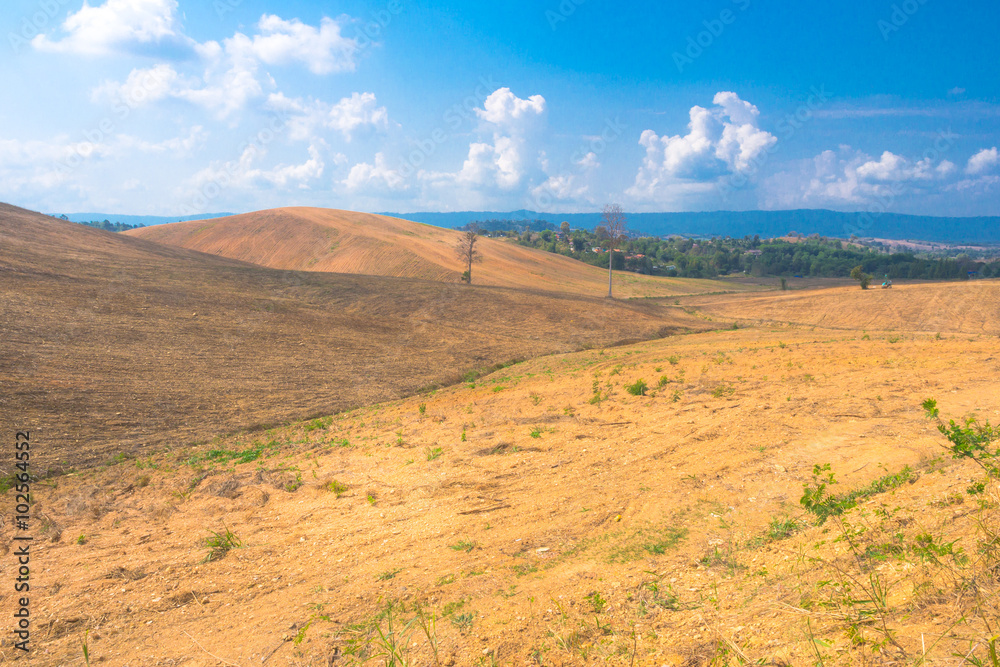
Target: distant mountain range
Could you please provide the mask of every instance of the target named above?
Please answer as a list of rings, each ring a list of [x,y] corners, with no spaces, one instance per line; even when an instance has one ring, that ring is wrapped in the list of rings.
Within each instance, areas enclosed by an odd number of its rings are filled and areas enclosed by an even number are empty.
[[[941,217],[906,215],[891,213],[876,214],[811,209],[779,211],[728,211],[685,213],[627,213],[628,227],[632,232],[658,236],[674,234],[698,237],[759,235],[765,238],[782,236],[792,231],[807,235],[815,233],[825,237],[848,238],[853,234],[858,237],[970,244],[1000,244],[1000,217]],[[547,213],[525,210],[505,212],[407,213],[384,213],[392,216],[442,227],[457,228],[472,222],[494,219],[529,220],[546,220],[557,226],[567,220],[573,228],[593,229],[601,220],[601,213]]]
[[[233,213],[211,213],[193,216],[153,216],[131,215],[100,213],[91,213],[86,212],[65,214],[70,221],[77,222],[89,222],[94,221],[99,222],[107,220],[111,223],[119,222],[130,225],[138,225],[151,226],[174,222],[216,218],[234,215]],[[52,215],[57,217],[63,214],[57,213]]]

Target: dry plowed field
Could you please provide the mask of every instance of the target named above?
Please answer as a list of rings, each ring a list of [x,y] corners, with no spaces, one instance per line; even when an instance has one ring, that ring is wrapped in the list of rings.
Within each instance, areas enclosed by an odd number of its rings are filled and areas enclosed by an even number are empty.
[[[276,270],[84,227],[4,205],[0,209],[0,407],[4,429],[36,428],[50,444],[40,452],[38,464],[61,470],[166,443],[178,446],[241,428],[321,414],[405,395],[432,384],[456,382],[466,373],[516,359],[715,326],[676,309],[649,302],[627,302],[554,293],[441,283],[424,280]]]
[[[770,293],[763,295],[693,297],[684,300],[684,305],[694,307],[715,317],[730,318],[748,323],[790,323],[839,329],[926,332],[952,332],[1000,334],[1000,280],[979,280],[947,283],[899,284],[890,289],[881,289],[877,286],[863,291],[856,286],[819,290]]]
[[[456,283],[465,269],[454,250],[461,232],[385,216],[337,210],[299,207],[276,209],[211,220],[174,223],[126,232],[132,236],[240,260],[271,268],[416,278]],[[572,259],[490,238],[481,238],[477,246],[484,259],[472,267],[474,284],[545,290],[600,296],[607,294],[608,272]],[[615,294],[622,297],[668,296],[748,289],[738,285],[709,280],[676,279],[620,273],[615,277]]]
[[[99,664],[127,666],[376,665],[449,666],[947,665],[988,664],[1000,641],[1000,469],[989,475],[999,435],[976,427],[1000,421],[1000,341],[996,327],[997,282],[910,285],[883,291],[843,289],[611,302],[569,294],[386,277],[278,270],[75,226],[9,206],[0,209],[0,303],[3,331],[0,412],[11,446],[0,463],[0,484],[11,483],[14,429],[31,429],[33,478],[27,530],[15,524],[16,488],[4,491],[0,546],[0,611],[11,620],[17,563],[13,537],[31,534],[31,654],[15,650],[10,633],[0,639],[0,661],[43,666]],[[966,448],[958,458],[921,404],[932,397]]]

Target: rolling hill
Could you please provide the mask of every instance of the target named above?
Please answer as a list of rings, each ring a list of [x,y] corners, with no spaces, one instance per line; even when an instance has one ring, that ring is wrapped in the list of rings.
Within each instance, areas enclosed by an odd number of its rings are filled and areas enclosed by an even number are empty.
[[[461,233],[388,216],[318,208],[282,208],[210,220],[176,223],[125,232],[130,236],[236,259],[272,268],[302,271],[329,272],[414,278],[457,283],[464,268],[453,249]],[[483,285],[546,290],[600,296],[607,293],[607,272],[572,259],[483,237],[478,246],[484,260],[473,267],[473,283]],[[626,297],[669,296],[745,288],[715,281],[665,278],[620,273],[616,274],[616,295]]]
[[[458,381],[464,373],[514,359],[710,327],[705,321],[651,302],[630,302],[414,279],[276,270],[66,222],[7,205],[0,205],[0,326],[4,342],[0,359],[0,429],[36,429],[45,445],[37,449],[37,470],[72,468],[99,462],[116,453],[140,453],[153,448],[188,443],[223,433],[402,396],[431,385]]]
[[[714,318],[730,318],[747,323],[787,323],[836,329],[1000,335],[1000,279],[940,283],[898,284],[887,290],[878,289],[860,290],[857,285],[818,290],[791,291],[735,298],[725,295],[687,298],[682,303]]]

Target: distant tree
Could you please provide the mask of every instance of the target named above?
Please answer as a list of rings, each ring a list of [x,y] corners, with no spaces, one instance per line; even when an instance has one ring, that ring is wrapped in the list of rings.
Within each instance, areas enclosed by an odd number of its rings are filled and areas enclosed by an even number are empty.
[[[613,298],[612,291],[612,276],[614,251],[618,249],[625,236],[627,221],[619,203],[606,204],[602,209],[602,223],[595,229],[608,252],[609,274],[609,287],[608,298]]]
[[[850,277],[853,279],[858,280],[862,289],[866,290],[869,286],[873,276],[864,272],[862,265],[858,265],[851,270]]]
[[[560,225],[560,232],[564,235],[568,235],[570,232],[570,225],[568,221],[563,221]]]
[[[462,274],[461,281],[471,284],[472,263],[482,261],[482,255],[476,248],[479,235],[479,227],[475,225],[470,225],[467,231],[463,232],[455,248],[456,253],[461,261],[466,264],[467,270]]]

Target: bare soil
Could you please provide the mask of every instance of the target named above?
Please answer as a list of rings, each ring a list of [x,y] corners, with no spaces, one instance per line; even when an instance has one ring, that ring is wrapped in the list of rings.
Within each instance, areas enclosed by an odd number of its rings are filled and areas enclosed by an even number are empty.
[[[994,312],[999,283],[918,285],[882,293],[837,288],[809,293],[689,297],[676,307],[656,301],[624,304],[485,288],[480,293],[454,288],[442,305],[420,291],[424,282],[354,277],[347,297],[335,289],[347,278],[271,271],[105,235],[89,236],[78,265],[44,244],[46,225],[34,220],[30,238],[5,230],[30,260],[18,268],[4,255],[3,324],[23,354],[40,339],[35,365],[5,377],[4,400],[31,378],[43,380],[33,396],[54,406],[38,415],[39,450],[88,451],[43,424],[61,407],[78,416],[81,392],[57,394],[56,359],[65,358],[78,387],[91,387],[86,359],[108,373],[135,356],[112,354],[142,322],[115,329],[142,295],[154,314],[147,337],[166,331],[188,345],[184,373],[152,375],[147,396],[170,395],[177,413],[151,413],[172,437],[109,461],[33,482],[33,654],[25,658],[3,637],[0,660],[36,665],[84,665],[84,641],[92,665],[302,665],[381,664],[379,632],[411,665],[838,665],[963,664],[963,654],[983,659],[999,613],[1000,563],[976,536],[999,527],[995,484],[979,501],[965,492],[982,474],[972,464],[944,456],[944,440],[920,406],[934,396],[945,417],[999,420],[1000,345]],[[296,396],[311,410],[329,372],[345,393],[375,377],[377,389],[349,394],[359,407],[257,431],[225,433],[240,410],[220,410],[212,440],[200,443],[184,422],[212,414],[204,404],[179,401],[171,383],[187,379],[189,395],[211,396],[223,365],[208,336],[198,338],[204,310],[214,303],[218,332],[260,285],[290,324],[234,348],[232,363],[263,364],[264,377],[245,371],[225,382],[251,414],[292,413]],[[820,524],[798,504],[817,463],[836,471],[838,492],[856,489],[909,468],[903,484],[865,500],[848,518]],[[542,355],[479,378],[406,398],[390,395],[406,382],[445,376],[472,360],[463,349],[482,339],[483,365],[514,350]],[[48,340],[13,317],[64,311],[75,302],[97,322]],[[958,558],[944,570],[912,545],[927,545],[927,535],[987,564],[968,579]],[[571,352],[587,335],[615,340],[631,331],[648,333],[665,322],[688,328],[686,334]],[[128,270],[160,281],[134,282],[110,297],[78,300],[132,255]],[[442,309],[408,330],[412,352],[376,326],[406,327],[403,315],[429,302]],[[366,352],[329,366],[323,326]],[[875,614],[864,600],[866,580],[886,583],[886,609]],[[111,420],[105,409],[127,391],[111,388],[91,399],[96,420]],[[6,492],[1,545],[11,545],[14,492]],[[331,308],[350,314],[353,330],[315,314]],[[12,581],[15,564],[11,553],[0,555],[0,580]],[[492,304],[472,330],[455,313],[480,313],[484,302]],[[634,313],[630,331],[611,328],[622,313]],[[100,329],[110,329],[117,345],[98,347]],[[425,634],[416,625],[418,610],[434,621]],[[187,299],[197,299],[198,320],[172,319],[195,309]],[[2,609],[13,609],[10,591],[0,591]],[[775,522],[791,522],[788,534],[774,535]],[[297,343],[270,347],[278,333]],[[45,248],[58,259],[48,268],[41,258]],[[845,536],[867,547],[859,558]],[[124,346],[151,355],[156,345]],[[358,311],[350,305],[377,289]],[[88,259],[107,246],[101,263]],[[46,326],[63,331],[53,314]]]
[[[93,229],[7,206],[0,206],[0,328],[4,332],[0,365],[0,413],[5,431],[32,428],[49,443],[36,460],[40,470],[64,470],[100,462],[120,452],[137,454],[152,447],[181,445],[242,429],[341,410],[410,394],[426,386],[456,382],[464,373],[517,359],[712,327],[709,323],[660,304],[410,279],[276,270]]]
[[[416,278],[457,283],[465,267],[454,252],[461,232],[386,216],[328,209],[296,207],[269,210],[210,220],[175,223],[128,231],[135,237],[237,259],[271,268]],[[494,239],[480,238],[475,248],[482,254],[482,261],[473,265],[473,282],[477,284],[600,296],[607,295],[608,271],[566,257]],[[669,278],[616,272],[614,289],[616,296],[627,298],[742,290],[748,287],[718,281]]]
[[[804,665],[811,655],[802,605],[825,575],[811,557],[835,548],[830,526],[809,528],[791,541],[752,546],[775,518],[792,517],[810,525],[797,503],[814,464],[831,462],[846,490],[908,466],[925,473],[894,493],[888,504],[915,513],[922,524],[971,536],[970,518],[947,505],[976,476],[972,468],[939,460],[943,440],[924,417],[919,402],[936,395],[949,414],[979,413],[997,420],[1000,345],[995,337],[909,335],[905,337],[783,327],[694,334],[618,348],[558,355],[518,364],[472,383],[252,435],[235,436],[57,478],[38,490],[37,515],[43,523],[45,573],[38,582],[40,653],[32,664],[80,664],[82,634],[89,629],[90,654],[121,665],[331,665],[384,619],[387,601],[400,601],[409,620],[418,604],[437,618],[435,634],[441,664],[533,664],[701,665],[717,658],[724,639],[755,660]],[[935,656],[970,648],[964,639],[982,628],[969,624],[956,631],[947,598],[909,611],[896,636],[916,655],[924,636],[935,639]],[[207,563],[206,537],[230,529],[244,544]],[[845,639],[819,611],[807,631],[842,646]],[[406,640],[418,664],[436,664],[425,636],[415,633]],[[652,386],[648,396],[633,396],[623,389],[642,377]],[[260,459],[236,464],[225,459],[257,449]],[[592,402],[595,381],[603,400]]]

